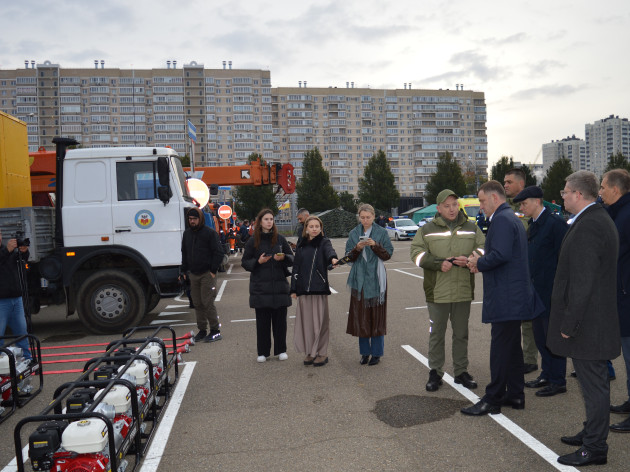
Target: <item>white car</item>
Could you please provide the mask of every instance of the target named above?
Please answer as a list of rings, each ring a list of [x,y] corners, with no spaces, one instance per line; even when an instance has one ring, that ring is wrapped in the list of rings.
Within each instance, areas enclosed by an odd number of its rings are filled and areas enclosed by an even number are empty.
[[[416,234],[419,228],[411,219],[407,218],[401,218],[388,221],[386,228],[390,238],[391,239],[399,240],[404,239],[412,239]]]

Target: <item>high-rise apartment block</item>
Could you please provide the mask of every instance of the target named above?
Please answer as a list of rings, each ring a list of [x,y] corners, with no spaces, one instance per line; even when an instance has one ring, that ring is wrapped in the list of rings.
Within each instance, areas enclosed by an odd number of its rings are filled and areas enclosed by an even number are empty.
[[[359,178],[370,157],[379,150],[385,151],[402,196],[421,196],[441,154],[448,151],[459,161],[464,170],[485,176],[488,169],[485,93],[466,90],[458,85],[455,90],[420,90],[405,84],[403,89],[356,88],[348,82],[345,88],[308,88],[306,80],[297,87],[271,87],[270,70],[232,69],[231,61],[217,69],[208,69],[195,61],[178,67],[177,61],[167,61],[167,67],[143,70],[106,68],[103,61],[94,61],[94,68],[66,69],[50,62],[25,61],[25,69],[0,70],[0,110],[28,122],[29,150],[52,149],[52,138],[56,136],[73,137],[85,147],[123,146],[170,146],[181,154],[190,153],[186,125],[189,119],[197,128],[197,140],[194,148],[195,164],[203,166],[222,166],[243,164],[251,153],[258,152],[267,160],[293,163],[299,178],[305,152],[315,147],[319,149],[335,190],[357,194]]]
[[[630,158],[630,124],[627,118],[620,118],[611,114],[609,117],[597,121],[591,124],[585,124],[585,137],[587,154],[591,167],[589,170],[593,171],[598,177],[602,175],[608,163],[610,156],[619,152],[627,158]]]
[[[576,138],[574,134],[573,136],[543,144],[542,148],[543,166],[543,172],[546,173],[553,163],[559,159],[565,158],[571,161],[571,165],[574,170],[590,170],[589,162],[586,158],[586,143],[583,139]]]

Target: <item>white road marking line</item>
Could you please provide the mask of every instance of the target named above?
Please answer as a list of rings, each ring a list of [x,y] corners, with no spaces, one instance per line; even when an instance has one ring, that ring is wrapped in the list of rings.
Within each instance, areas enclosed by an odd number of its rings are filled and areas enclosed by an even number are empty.
[[[17,459],[15,456],[0,472],[17,472]],[[22,450],[22,456],[24,464],[28,463],[29,458],[28,454],[29,450],[29,445],[27,444]]]
[[[231,274],[234,264],[230,264],[230,265],[226,273],[227,275]]]
[[[183,368],[167,408],[162,418],[159,423],[157,431],[153,439],[150,447],[144,459],[140,472],[153,472],[157,471],[178,412],[181,405],[189,382],[197,362],[186,362]]]
[[[164,316],[171,316],[176,315],[187,314],[191,313],[188,311],[184,311],[186,312],[160,312],[158,315],[159,317]]]
[[[172,319],[168,319],[166,320],[154,320],[150,322],[150,325],[169,324],[167,323],[184,321],[186,320]]]
[[[223,281],[218,293],[217,294],[215,300],[217,302],[221,300],[223,292],[227,283],[227,280],[225,280]]]
[[[487,415],[495,421],[533,451],[559,471],[577,471],[576,468],[562,465],[557,462],[558,454],[553,451],[535,438],[503,414]],[[445,372],[442,379],[466,398],[473,403],[476,403],[481,399],[470,390],[459,384],[454,383],[454,378]],[[407,345],[400,346],[429,369],[428,359],[412,347]]]
[[[168,305],[164,308],[167,309],[179,309],[190,306],[188,305],[190,304],[185,304],[187,305]]]
[[[393,269],[393,271],[395,271],[418,278],[423,279],[424,279],[424,277],[414,274],[412,274],[400,269]]]

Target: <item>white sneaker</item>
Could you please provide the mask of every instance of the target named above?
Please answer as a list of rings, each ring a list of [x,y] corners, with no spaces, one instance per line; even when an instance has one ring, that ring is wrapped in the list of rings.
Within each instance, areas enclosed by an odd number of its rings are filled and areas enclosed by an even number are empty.
[[[264,356],[258,356],[257,358],[257,362],[262,363],[266,362],[266,357]]]
[[[287,352],[279,354],[278,358],[280,361],[284,361],[288,359],[288,355],[285,353]]]

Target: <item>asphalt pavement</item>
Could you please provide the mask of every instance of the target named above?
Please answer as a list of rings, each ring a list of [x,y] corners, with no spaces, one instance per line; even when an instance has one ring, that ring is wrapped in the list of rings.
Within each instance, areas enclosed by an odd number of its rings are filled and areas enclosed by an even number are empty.
[[[555,464],[556,456],[577,449],[560,443],[560,436],[576,434],[581,428],[585,412],[577,380],[569,376],[567,383],[568,392],[548,399],[534,396],[535,390],[527,389],[525,410],[502,409],[504,414],[477,418],[464,416],[458,411],[482,395],[489,378],[490,327],[481,323],[482,275],[477,275],[476,299],[471,308],[469,347],[470,372],[480,386],[473,392],[451,382],[450,327],[447,333],[445,384],[436,392],[426,392],[429,323],[422,283],[423,272],[409,261],[409,241],[394,242],[394,257],[386,263],[388,278],[388,332],[385,338],[385,354],[378,366],[359,365],[358,339],[345,334],[349,296],[346,286],[348,266],[338,267],[331,274],[329,363],[322,367],[303,366],[303,356],[293,350],[294,307],[290,307],[287,339],[289,360],[283,362],[273,357],[264,363],[257,363],[254,311],[248,307],[248,274],[240,267],[240,255],[230,256],[230,271],[219,274],[217,307],[221,318],[223,339],[217,342],[196,344],[183,357],[180,380],[146,460],[139,465],[139,471],[273,470],[278,471],[426,471],[519,471],[576,470]],[[63,307],[46,307],[33,318],[34,332],[45,346],[95,343],[114,340],[118,337],[85,335],[76,316],[65,319]],[[57,385],[75,379],[79,374],[46,375],[43,393],[0,425],[0,472],[16,469],[7,465],[15,455],[13,437],[14,425],[24,417],[38,414],[49,402]],[[196,328],[194,314],[185,298],[165,299],[141,322],[145,325],[169,324],[181,335]],[[608,463],[595,469],[603,471],[624,470],[630,460],[629,435],[610,433]],[[626,377],[622,358],[613,361],[618,378],[610,384],[613,404],[626,400]],[[82,367],[83,363],[45,364],[45,369],[63,370]],[[345,240],[332,241],[339,255],[343,254]],[[622,421],[625,416],[611,414],[611,422]],[[526,375],[526,381],[535,378],[540,371]]]

